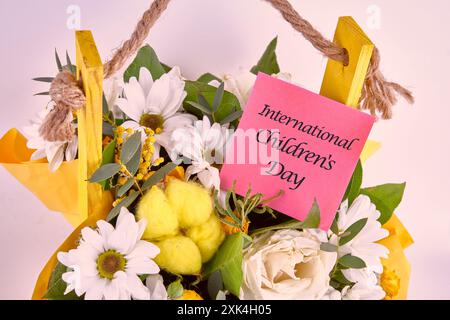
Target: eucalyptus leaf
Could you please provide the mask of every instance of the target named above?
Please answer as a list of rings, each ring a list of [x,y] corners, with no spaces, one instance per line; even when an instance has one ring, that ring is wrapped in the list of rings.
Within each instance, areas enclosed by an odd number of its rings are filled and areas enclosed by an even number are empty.
[[[64,293],[67,287],[67,283],[62,280],[62,275],[67,271],[67,267],[62,264],[58,262],[55,267],[51,275],[49,283],[47,292],[45,293],[44,298],[48,300],[81,300],[81,297],[78,297],[74,291],[72,291],[65,295]]]
[[[94,174],[90,177],[89,182],[94,183],[103,181],[112,177],[119,172],[121,167],[119,164],[113,163],[110,163],[103,165],[98,169],[94,172]]]
[[[126,167],[130,174],[133,176],[136,174],[139,168],[141,158],[142,148],[141,144],[139,144],[138,149],[130,160],[126,165]]]
[[[221,82],[221,83],[218,88],[214,97],[212,107],[214,113],[217,112],[218,109],[223,99],[224,91],[224,82]]]
[[[188,101],[187,104],[195,108],[201,112],[203,114],[210,115],[212,114],[211,110],[206,107],[203,105],[199,103],[192,101]]]
[[[222,120],[221,119],[220,124],[224,125],[230,123],[231,123],[241,118],[243,111],[239,110],[232,113],[226,117]]]
[[[114,162],[115,150],[116,144],[116,140],[112,140],[104,149],[102,155],[102,161],[101,165],[103,166],[104,165],[109,164]],[[108,190],[110,186],[109,184],[109,180],[105,180],[100,182],[104,190]]]
[[[135,191],[136,192],[131,193],[129,196],[124,199],[115,207],[110,211],[107,217],[107,220],[108,222],[112,220],[119,215],[121,208],[125,207],[127,208],[131,205],[132,205],[135,200],[136,200],[140,193]]]
[[[160,78],[166,71],[163,66],[160,62],[154,50],[148,44],[139,50],[137,55],[131,64],[127,69],[124,74],[124,81],[127,83],[133,77],[139,78],[140,70],[143,66],[144,67],[149,70],[151,74],[154,81]]]
[[[206,264],[203,271],[203,275],[207,277],[213,274],[214,272],[219,271],[223,280],[224,286],[226,289],[239,298],[240,289],[243,281],[242,262],[244,238],[242,233],[237,233],[227,237],[224,241],[211,261]]]
[[[123,196],[123,195],[127,193],[134,184],[135,182],[134,178],[129,178],[119,189],[118,187],[117,196],[119,198]]]
[[[326,243],[321,243],[320,248],[321,251],[330,252],[336,252],[338,251],[338,247],[337,246],[330,243],[328,243],[324,242]]]
[[[123,164],[127,164],[133,157],[137,152],[139,149],[141,145],[141,140],[142,134],[138,131],[137,131],[128,138],[123,144],[121,154],[121,161]]]
[[[345,235],[340,238],[339,243],[340,246],[344,245],[350,241],[363,229],[366,224],[368,220],[368,218],[364,218],[357,221],[347,228],[344,233]]]
[[[366,267],[366,263],[360,258],[355,256],[350,255],[352,254],[348,254],[344,256],[340,258],[339,257],[338,263],[345,268],[357,269],[361,269]]]
[[[169,285],[167,288],[167,294],[170,299],[175,300],[179,298],[183,295],[184,289],[181,283],[181,281],[182,280],[178,279],[177,280],[169,284]]]
[[[363,174],[363,170],[362,165],[360,160],[359,160],[356,166],[353,174],[350,180],[345,193],[343,200],[348,199],[348,206],[350,206],[356,198],[359,195],[362,182]]]
[[[154,185],[155,185],[163,179],[168,174],[172,171],[177,167],[177,163],[171,162],[165,165],[158,170],[147,180],[146,180],[142,186],[142,190],[145,191],[152,187]]]
[[[276,52],[275,52],[277,45],[277,37],[275,37],[269,44],[266,49],[262,56],[258,62],[251,70],[252,73],[256,75],[259,71],[270,75],[279,73],[280,69],[277,60]]]
[[[375,205],[377,209],[381,214],[378,220],[382,225],[389,221],[394,211],[400,203],[403,197],[406,185],[406,182],[401,184],[386,184],[369,188],[361,189],[361,194],[367,195]]]

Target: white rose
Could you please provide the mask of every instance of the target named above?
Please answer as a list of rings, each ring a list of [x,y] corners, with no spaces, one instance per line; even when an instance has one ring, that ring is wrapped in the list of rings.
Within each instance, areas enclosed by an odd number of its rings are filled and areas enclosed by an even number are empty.
[[[318,237],[307,231],[287,230],[281,230],[276,232],[269,232],[255,238],[251,245],[244,250],[243,265],[244,278],[240,298],[244,300],[310,300],[322,298],[329,289],[329,275],[336,262],[337,254],[320,250],[320,242]]]

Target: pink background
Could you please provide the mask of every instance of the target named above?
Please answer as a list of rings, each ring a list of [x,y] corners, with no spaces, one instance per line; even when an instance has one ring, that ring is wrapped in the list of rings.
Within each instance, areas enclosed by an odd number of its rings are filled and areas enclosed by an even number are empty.
[[[237,154],[245,152],[247,161],[238,162],[226,157],[228,163],[221,169],[221,189],[229,190],[235,181],[238,194],[245,196],[250,184],[253,191],[271,197],[283,189],[284,195],[270,203],[270,207],[299,220],[304,221],[316,198],[320,211],[320,228],[327,231],[332,223],[374,121],[374,117],[273,77],[260,72],[240,123],[234,145],[228,148]],[[303,182],[295,189],[293,177],[281,179],[286,173],[276,176],[272,175],[279,173],[280,164],[270,169],[273,164],[265,157],[258,157],[254,163],[250,162],[251,155],[255,150],[251,147],[256,144],[265,151],[270,150],[273,141],[264,144],[271,136],[263,135],[259,144],[256,133],[260,130],[273,132],[280,130],[274,137],[286,140],[293,138],[292,146],[304,143],[303,148],[319,155],[333,161],[332,170],[326,170],[312,163],[305,162],[304,157],[300,158],[273,148],[279,159],[271,159],[281,164],[286,171],[291,171],[296,175],[299,182],[304,178]],[[305,126],[309,125],[316,126],[349,141],[356,139],[349,151],[327,141],[323,141],[287,124],[282,124],[268,116],[260,116],[265,105],[270,106],[270,110],[279,111],[284,115],[303,121]],[[240,132],[255,134],[249,139],[253,145],[242,145],[239,141]],[[331,193],[329,186],[334,186]],[[271,174],[263,174],[269,170]]]
[[[371,138],[383,142],[383,148],[365,164],[364,186],[388,182],[408,182],[405,198],[398,210],[398,215],[413,234],[417,243],[406,252],[413,266],[410,293],[411,299],[450,299],[450,211],[448,203],[450,188],[450,127],[447,122],[450,117],[450,42],[446,41],[450,27],[450,3],[446,0],[423,1],[419,0],[341,0],[291,0],[296,9],[328,37],[332,37],[339,15],[351,15],[359,22],[379,48],[382,55],[382,69],[387,77],[411,88],[415,92],[416,104],[410,107],[403,100],[396,106],[394,120],[376,123]],[[174,0],[167,12],[155,26],[148,40],[167,64],[179,64],[187,77],[194,77],[207,70],[219,74],[236,72],[239,67],[250,68],[256,62],[266,45],[275,35],[279,35],[279,60],[282,70],[292,72],[297,83],[317,93],[320,86],[326,61],[267,4],[258,0]],[[0,135],[13,126],[21,127],[48,102],[46,98],[31,95],[46,89],[45,85],[30,81],[32,77],[53,75],[54,71],[53,51],[56,46],[62,54],[66,48],[74,55],[74,31],[67,28],[67,8],[73,4],[81,8],[81,27],[93,30],[101,54],[104,59],[129,36],[138,18],[149,5],[149,0],[120,1],[116,0],[57,0],[1,0],[0,5],[0,90],[2,102],[0,109]],[[0,168],[0,257],[0,299],[26,299],[30,297],[38,273],[49,257],[70,232],[72,227],[59,215],[48,211],[4,170]]]

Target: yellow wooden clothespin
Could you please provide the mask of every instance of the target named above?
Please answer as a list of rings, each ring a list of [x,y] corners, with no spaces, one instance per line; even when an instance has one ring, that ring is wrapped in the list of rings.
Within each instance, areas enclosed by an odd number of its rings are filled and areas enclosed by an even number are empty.
[[[320,94],[334,100],[354,108],[358,106],[362,90],[370,62],[375,46],[358,25],[352,17],[340,17],[338,23],[335,33],[334,42],[347,50],[349,57],[349,62],[347,66],[340,62],[330,59],[328,61],[321,89]],[[368,139],[361,155],[361,159],[363,162],[371,156],[381,147],[381,143]]]

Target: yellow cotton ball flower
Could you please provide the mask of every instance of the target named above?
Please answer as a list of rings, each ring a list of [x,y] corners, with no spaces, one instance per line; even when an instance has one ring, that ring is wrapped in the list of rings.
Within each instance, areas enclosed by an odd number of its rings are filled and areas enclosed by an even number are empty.
[[[155,262],[162,268],[167,270],[175,274],[190,275],[199,274],[201,270],[202,260],[199,248],[196,245],[190,238],[181,235],[177,236],[171,237],[155,243],[160,248],[160,254],[155,258]]]
[[[213,213],[208,220],[204,223],[198,226],[191,228],[187,230],[186,235],[194,241],[200,250],[202,258],[202,262],[206,262],[210,260],[213,256],[224,239],[225,238],[225,234],[222,230],[221,222]]]
[[[216,252],[224,239],[225,235],[220,222],[213,212],[212,199],[207,189],[193,182],[185,182],[175,178],[167,180],[165,190],[155,186],[143,196],[137,207],[137,219],[147,218],[148,223],[143,238],[157,244],[162,252],[156,261],[162,269],[175,274],[189,275],[199,273],[202,264],[210,260]]]
[[[198,293],[192,290],[184,290],[183,293],[183,295],[179,298],[176,300],[204,300]]]
[[[145,231],[142,237],[147,240],[154,240],[162,237],[173,236],[178,233],[179,227],[177,216],[173,210],[164,193],[160,188],[154,186],[143,196],[137,207],[136,215],[138,220],[145,218],[148,223]]]
[[[176,179],[172,179],[168,184],[165,191],[167,197],[178,217],[179,223],[181,228],[188,228],[205,223],[209,218],[213,211],[213,207],[211,197],[206,189],[195,183],[191,182],[186,182]]]

